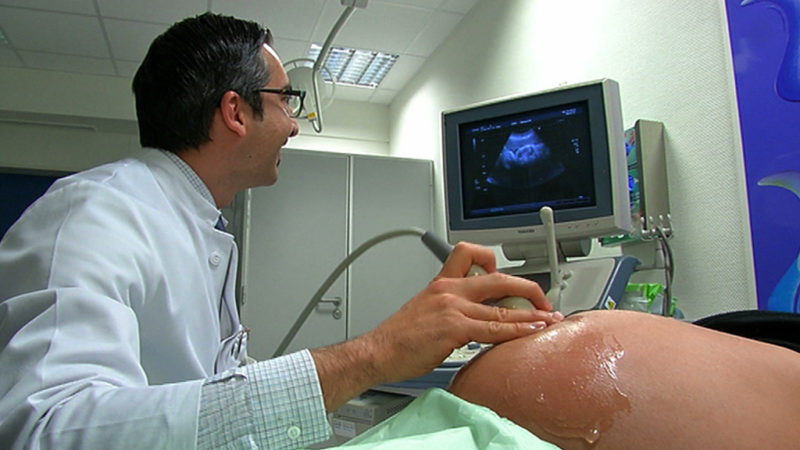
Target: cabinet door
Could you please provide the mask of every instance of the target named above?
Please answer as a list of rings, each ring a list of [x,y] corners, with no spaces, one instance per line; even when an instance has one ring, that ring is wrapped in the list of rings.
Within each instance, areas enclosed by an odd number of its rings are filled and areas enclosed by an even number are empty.
[[[347,255],[348,157],[341,155],[285,150],[282,157],[279,180],[274,186],[251,189],[248,242],[244,262],[247,266],[243,279],[245,300],[242,310],[242,323],[251,329],[248,355],[260,360],[271,357],[273,353],[308,302],[333,269]],[[304,348],[313,348],[342,341],[346,336],[344,315],[338,319],[333,317],[333,304],[320,304],[310,315],[285,353]],[[346,298],[345,273],[323,298]],[[345,313],[345,304],[343,300],[341,310]]]
[[[433,199],[432,166],[431,161],[367,156],[352,156],[352,211],[351,250],[381,233],[403,228],[416,227],[429,231],[432,227],[432,203]],[[441,263],[426,249],[417,236],[402,236],[378,244],[366,252],[352,264],[350,274],[350,299],[348,319],[348,339],[371,330],[427,285],[440,269]]]

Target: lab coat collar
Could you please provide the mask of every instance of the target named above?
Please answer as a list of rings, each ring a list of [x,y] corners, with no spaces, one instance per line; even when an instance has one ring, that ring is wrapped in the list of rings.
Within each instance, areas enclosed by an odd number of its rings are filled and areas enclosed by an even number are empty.
[[[162,185],[167,192],[174,192],[178,197],[179,203],[192,210],[213,228],[221,216],[220,211],[213,202],[203,196],[192,184],[186,175],[182,172],[180,167],[162,150],[147,148],[140,158],[156,175],[158,183]],[[223,218],[223,222],[227,224],[227,220]]]

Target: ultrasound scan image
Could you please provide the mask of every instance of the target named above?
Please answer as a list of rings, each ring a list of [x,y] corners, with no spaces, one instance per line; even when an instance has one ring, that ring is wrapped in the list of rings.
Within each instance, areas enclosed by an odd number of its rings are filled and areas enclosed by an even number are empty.
[[[523,133],[511,133],[486,180],[490,184],[505,188],[514,189],[529,189],[548,182],[562,174],[565,169],[563,164],[554,158],[553,152],[541,139],[532,127]]]

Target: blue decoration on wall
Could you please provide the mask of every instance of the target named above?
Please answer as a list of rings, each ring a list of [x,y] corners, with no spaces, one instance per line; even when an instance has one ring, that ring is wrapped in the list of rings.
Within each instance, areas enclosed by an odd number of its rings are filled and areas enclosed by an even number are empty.
[[[783,20],[784,30],[788,39],[786,43],[783,57],[775,79],[776,90],[779,96],[788,101],[800,101],[800,22],[800,0],[743,0],[741,6],[753,5],[759,3],[766,4],[775,9]]]
[[[781,311],[800,312],[797,300],[800,284],[800,144],[800,0],[726,0],[741,127],[759,308]]]

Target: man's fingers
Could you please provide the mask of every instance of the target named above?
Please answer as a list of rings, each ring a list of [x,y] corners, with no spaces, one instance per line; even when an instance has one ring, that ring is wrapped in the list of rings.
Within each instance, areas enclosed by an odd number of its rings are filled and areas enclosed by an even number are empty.
[[[525,298],[531,301],[534,307],[541,310],[550,311],[552,306],[538,283],[525,279],[495,272],[495,273],[460,280],[456,288],[461,296],[473,302],[479,303],[489,300],[497,300],[509,296],[516,296]]]
[[[490,248],[468,243],[462,242],[457,244],[439,273],[439,277],[456,278],[461,278],[467,275],[473,265],[477,265],[484,268],[488,272],[495,272],[496,266],[494,253]]]
[[[562,314],[558,312],[554,313],[543,310],[531,309],[508,309],[496,306],[491,306],[478,303],[470,303],[462,305],[462,311],[467,317],[481,321],[512,322],[532,323],[533,322],[543,322],[548,325],[559,322],[564,319]]]
[[[524,322],[508,322],[490,321],[472,320],[468,326],[471,340],[478,342],[496,344],[533,334],[545,329],[547,325],[544,321]]]

